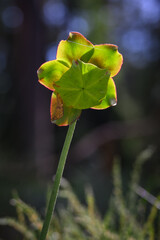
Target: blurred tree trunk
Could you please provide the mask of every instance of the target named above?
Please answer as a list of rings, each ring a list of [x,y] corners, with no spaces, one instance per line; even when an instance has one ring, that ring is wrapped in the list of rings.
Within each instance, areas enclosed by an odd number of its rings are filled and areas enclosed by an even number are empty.
[[[18,129],[19,141],[18,140],[19,150],[30,158],[34,156],[36,168],[39,175],[48,175],[52,169],[52,164],[51,162],[54,145],[53,144],[53,126],[50,125],[49,112],[50,92],[38,83],[37,74],[37,70],[44,60],[43,53],[44,55],[45,37],[45,28],[40,18],[42,10],[41,9],[42,1],[27,0],[27,1],[16,0],[17,6],[22,10],[24,17],[23,25],[20,31],[15,35],[14,44],[14,52],[13,59],[15,68],[14,72],[16,84],[16,108],[17,114],[16,125]]]

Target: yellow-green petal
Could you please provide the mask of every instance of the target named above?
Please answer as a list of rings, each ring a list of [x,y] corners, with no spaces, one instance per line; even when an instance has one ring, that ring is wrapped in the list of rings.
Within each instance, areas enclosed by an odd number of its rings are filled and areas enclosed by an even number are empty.
[[[94,47],[94,51],[92,56],[89,61],[91,63],[92,63],[100,68],[104,68],[110,71],[111,75],[111,77],[116,75],[120,70],[121,66],[123,62],[123,58],[121,54],[118,52],[118,48],[116,45],[108,44],[102,44],[100,45],[95,45]]]
[[[51,122],[54,123],[59,126],[65,126],[69,125],[79,118],[80,114],[81,114],[81,110],[72,108],[71,107],[67,107],[63,102],[59,94],[53,92],[52,94],[51,101],[50,111],[51,115]]]
[[[102,100],[101,104],[100,104],[96,106],[92,107],[92,109],[101,110],[105,109],[111,106],[115,106],[117,103],[117,95],[116,86],[113,79],[111,77],[108,82],[107,90],[105,98]]]
[[[37,72],[39,81],[40,83],[51,90],[54,90],[53,83],[54,83],[59,80],[64,73],[68,70],[68,68],[65,62],[63,62],[56,60],[51,60],[53,61],[49,61],[41,65]]]
[[[72,65],[72,61],[75,60],[80,59],[84,61],[84,62],[88,62],[94,51],[92,43],[86,39],[83,35],[77,32],[70,32],[67,40],[62,40],[59,44],[57,51],[57,59],[60,60],[67,62],[69,65],[70,66]]]

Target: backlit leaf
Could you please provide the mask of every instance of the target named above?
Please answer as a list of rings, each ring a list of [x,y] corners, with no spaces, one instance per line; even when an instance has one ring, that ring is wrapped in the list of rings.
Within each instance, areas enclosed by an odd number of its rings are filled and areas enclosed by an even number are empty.
[[[57,125],[60,126],[66,126],[72,123],[73,122],[77,119],[78,119],[81,113],[81,110],[72,108],[71,107],[67,107],[63,102],[59,95],[54,93],[52,93],[51,102],[50,110],[51,114],[51,121]]]
[[[69,36],[67,40],[62,40],[59,44],[57,51],[57,59],[60,60],[67,62],[69,65],[70,66],[72,65],[72,61],[75,60],[81,59],[81,56],[84,62],[88,62],[94,51],[92,43],[86,39],[83,35],[77,32],[70,32]]]
[[[63,75],[59,81],[58,80],[54,86],[54,87],[58,93],[59,93],[63,100],[63,101],[66,105],[67,106],[72,107],[78,109],[86,109],[94,106],[99,105],[103,98],[105,97],[107,89],[107,86],[110,74],[105,69],[101,69],[94,65],[89,63],[85,63],[79,60],[78,61],[74,61],[70,69],[66,72]]]
[[[106,95],[105,97],[99,105],[92,107],[92,109],[102,110],[107,108],[111,106],[115,106],[117,103],[117,93],[115,84],[113,79],[111,78],[109,78],[107,89]]]
[[[109,72],[110,70],[111,76],[115,76],[119,71],[121,67],[123,60],[122,55],[118,52],[118,48],[116,45],[106,44],[102,44],[100,45],[95,45],[94,47],[94,51],[92,56],[89,61],[91,63],[92,63],[100,68],[106,68]]]
[[[56,60],[51,60],[53,61],[49,61],[41,65],[37,72],[39,80],[40,83],[51,90],[54,90],[53,83],[59,80],[64,73],[68,70],[68,68],[64,62]]]

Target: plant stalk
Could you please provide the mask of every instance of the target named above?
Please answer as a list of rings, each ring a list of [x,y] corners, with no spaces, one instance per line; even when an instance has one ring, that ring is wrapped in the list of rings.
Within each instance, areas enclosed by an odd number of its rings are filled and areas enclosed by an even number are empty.
[[[55,206],[57,197],[58,195],[60,184],[61,179],[63,174],[65,164],[69,149],[73,136],[76,124],[77,121],[76,121],[70,125],[69,126],[65,140],[62,150],[58,166],[52,189],[50,198],[47,209],[46,215],[42,229],[39,240],[45,240],[46,238],[50,223]]]

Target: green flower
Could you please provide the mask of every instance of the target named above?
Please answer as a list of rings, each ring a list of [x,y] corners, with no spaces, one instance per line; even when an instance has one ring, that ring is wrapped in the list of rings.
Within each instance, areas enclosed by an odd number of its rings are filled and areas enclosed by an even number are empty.
[[[53,91],[51,99],[51,121],[60,126],[66,126],[78,119],[81,113],[82,109],[92,108],[93,109],[104,109],[116,105],[117,101],[116,87],[113,78],[120,70],[123,61],[123,57],[118,51],[118,47],[110,44],[106,44],[94,45],[81,34],[77,32],[70,32],[67,40],[63,40],[59,43],[56,60],[49,61],[41,65],[41,66],[38,70],[38,77],[41,84]]]

